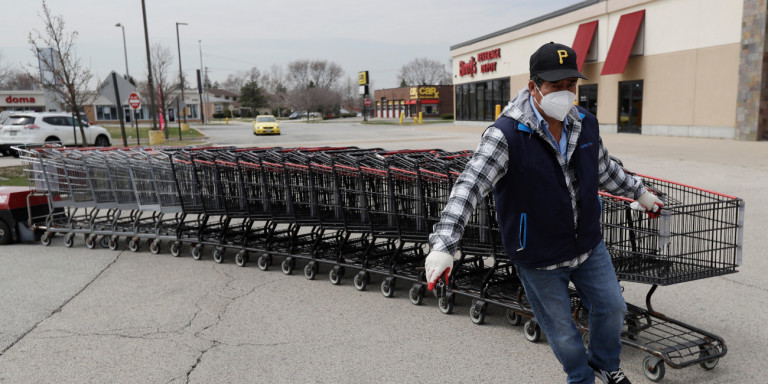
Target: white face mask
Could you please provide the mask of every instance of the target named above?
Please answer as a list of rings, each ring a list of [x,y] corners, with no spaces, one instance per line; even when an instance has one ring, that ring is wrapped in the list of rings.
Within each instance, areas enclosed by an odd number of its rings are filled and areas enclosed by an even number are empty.
[[[574,105],[574,101],[577,95],[567,90],[549,93],[546,95],[542,95],[541,103],[537,102],[537,103],[546,115],[560,121],[564,120],[570,110]],[[542,94],[537,85],[536,87],[537,91]]]

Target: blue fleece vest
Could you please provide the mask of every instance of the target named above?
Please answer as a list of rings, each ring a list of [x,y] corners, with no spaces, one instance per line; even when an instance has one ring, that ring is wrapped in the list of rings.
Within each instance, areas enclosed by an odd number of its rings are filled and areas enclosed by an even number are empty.
[[[579,220],[575,228],[570,194],[566,185],[565,177],[556,156],[556,149],[545,139],[533,132],[531,128],[508,117],[501,116],[494,124],[505,136],[509,149],[509,166],[507,172],[494,187],[494,196],[503,245],[507,255],[515,265],[534,268],[550,266],[572,259],[592,249],[602,241],[600,222],[601,208],[598,195],[598,164],[600,140],[597,118],[582,108],[578,107],[582,120],[581,131],[576,148],[568,161],[575,169],[579,187],[577,206],[579,210]]]

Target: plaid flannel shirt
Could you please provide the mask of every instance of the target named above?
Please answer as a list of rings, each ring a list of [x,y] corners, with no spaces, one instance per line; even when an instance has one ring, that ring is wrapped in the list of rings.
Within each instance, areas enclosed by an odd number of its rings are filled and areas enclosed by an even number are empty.
[[[480,200],[492,190],[493,186],[505,175],[509,165],[508,146],[504,135],[498,128],[491,126],[483,134],[477,149],[453,187],[448,203],[442,213],[440,222],[435,225],[429,238],[431,249],[454,255],[458,249],[465,225]],[[542,129],[529,103],[530,94],[527,89],[520,90],[517,95],[505,108],[502,114],[526,125],[538,136],[550,145],[561,166],[570,196],[573,213],[574,227],[577,226],[579,213],[578,198],[579,187],[574,168],[572,163],[566,163],[565,159]],[[645,190],[640,179],[626,174],[618,164],[612,160],[601,140],[599,146],[599,161],[598,170],[600,186],[610,193],[637,199]],[[569,130],[567,149],[567,158],[571,159],[581,132],[581,120],[574,106],[568,114]],[[590,251],[565,262],[540,269],[553,269],[563,267],[576,267],[586,260]]]

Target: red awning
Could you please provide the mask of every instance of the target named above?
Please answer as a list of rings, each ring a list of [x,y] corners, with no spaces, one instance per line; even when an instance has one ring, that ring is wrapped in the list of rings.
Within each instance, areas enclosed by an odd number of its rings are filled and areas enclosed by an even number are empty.
[[[421,104],[439,104],[439,100],[435,99],[422,99],[420,100]]]
[[[645,10],[641,10],[636,12],[622,15],[613,38],[601,75],[620,74],[624,72],[629,57],[644,17]]]
[[[578,70],[581,71],[584,63],[598,25],[598,20],[597,20],[579,25],[572,47],[577,55],[577,60]]]
[[[403,103],[406,105],[414,105],[418,102],[415,100],[407,100]]]

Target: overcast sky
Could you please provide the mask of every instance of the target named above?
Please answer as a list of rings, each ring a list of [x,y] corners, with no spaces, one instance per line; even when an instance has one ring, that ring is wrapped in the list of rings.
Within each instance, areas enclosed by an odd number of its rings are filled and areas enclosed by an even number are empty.
[[[149,40],[171,47],[174,54],[173,74],[178,74],[175,22],[189,23],[179,27],[183,70],[190,79],[194,78],[195,69],[199,69],[201,46],[203,66],[208,67],[210,80],[222,82],[229,74],[255,67],[264,72],[273,64],[284,67],[293,60],[316,59],[332,61],[342,65],[348,77],[356,78],[357,71],[368,70],[375,89],[398,87],[397,73],[402,66],[416,57],[426,57],[448,64],[450,59],[449,47],[580,2],[582,0],[395,0],[383,1],[305,0],[260,1],[246,0],[146,0]],[[78,31],[78,54],[101,80],[112,70],[124,74],[125,66],[121,28],[113,26],[120,21],[125,27],[129,72],[135,78],[145,79],[147,73],[141,0],[47,0],[52,14],[64,16],[67,31]],[[0,27],[2,64],[20,67],[34,63],[27,37],[31,29],[44,29],[39,14],[42,7],[40,0],[3,1]]]

